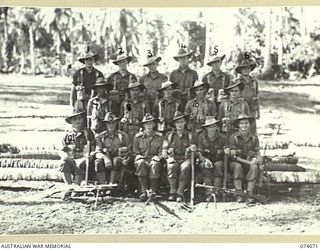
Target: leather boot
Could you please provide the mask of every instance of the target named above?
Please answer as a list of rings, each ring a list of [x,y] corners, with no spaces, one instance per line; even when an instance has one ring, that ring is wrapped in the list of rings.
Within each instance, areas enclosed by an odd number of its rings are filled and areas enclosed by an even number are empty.
[[[255,203],[255,199],[252,198],[253,192],[251,191],[247,191],[247,195],[246,196],[248,205],[249,204],[254,204]]]
[[[148,177],[146,176],[138,176],[139,184],[140,182],[141,191],[140,200],[144,202],[147,201],[147,194],[146,192],[148,188]]]
[[[110,184],[115,184],[117,180],[118,175],[118,171],[112,170],[110,172]]]
[[[157,178],[155,179],[150,179],[150,185],[151,191],[155,194],[157,194],[158,190],[158,183],[159,179]]]
[[[105,172],[97,172],[96,175],[97,180],[99,184],[104,184],[106,181],[106,176]]]
[[[63,179],[64,183],[68,184],[72,184],[72,177],[71,172],[63,172]]]
[[[168,200],[170,201],[174,201],[176,200],[177,186],[177,179],[175,178],[169,178],[168,180],[170,188],[170,194]]]
[[[235,190],[237,194],[236,198],[236,202],[241,203],[245,202],[245,200],[244,193],[242,189],[237,189]]]
[[[237,190],[238,189],[242,190],[242,180],[241,179],[238,179],[234,180],[234,188]]]
[[[184,190],[187,184],[187,181],[183,180],[179,180],[178,185],[177,194],[178,194],[183,197],[184,193]]]
[[[221,187],[222,185],[222,177],[215,177],[213,182],[215,187]]]

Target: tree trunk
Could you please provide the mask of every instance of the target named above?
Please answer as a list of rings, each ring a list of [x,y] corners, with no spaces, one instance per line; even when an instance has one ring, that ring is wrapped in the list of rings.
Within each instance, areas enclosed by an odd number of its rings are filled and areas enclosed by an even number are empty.
[[[205,44],[204,63],[208,62],[210,54],[210,22],[208,18],[205,18]]]
[[[30,54],[31,70],[31,71],[34,76],[36,72],[35,71],[35,60],[34,47],[33,30],[33,24],[30,24],[29,28],[29,32],[30,48]]]
[[[261,75],[260,74],[260,79],[266,80],[270,80],[274,78],[274,73],[272,69],[271,47],[271,20],[272,10],[270,7],[268,11],[266,14],[266,18],[265,35],[265,40],[264,59],[264,64]]]

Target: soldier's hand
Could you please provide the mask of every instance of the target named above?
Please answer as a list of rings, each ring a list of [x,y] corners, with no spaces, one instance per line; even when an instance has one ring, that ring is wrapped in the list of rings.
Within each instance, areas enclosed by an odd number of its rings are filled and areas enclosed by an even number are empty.
[[[228,117],[223,117],[222,120],[223,123],[226,124],[230,123],[230,118]]]
[[[204,166],[206,168],[210,169],[214,167],[213,163],[208,159],[205,159]]]
[[[122,118],[121,118],[120,122],[123,123],[127,123],[128,121],[128,119],[124,117]]]
[[[190,145],[189,149],[190,147],[190,151],[195,152],[196,152],[197,148],[195,144],[191,144],[193,145]]]
[[[129,164],[129,158],[125,158],[127,159],[122,160],[122,164],[125,166],[128,166]]]
[[[224,149],[224,154],[227,155],[231,155],[230,148],[226,147]]]

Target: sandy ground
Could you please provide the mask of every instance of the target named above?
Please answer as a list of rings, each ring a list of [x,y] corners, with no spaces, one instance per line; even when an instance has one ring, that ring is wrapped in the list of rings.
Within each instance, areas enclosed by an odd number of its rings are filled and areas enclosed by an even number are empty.
[[[193,213],[189,213],[177,204],[162,200],[161,203],[174,211],[178,217],[168,214],[163,208],[138,202],[136,198],[106,198],[96,207],[92,204],[85,204],[78,202],[64,202],[58,194],[56,198],[44,198],[45,191],[14,191],[0,188],[0,234],[110,234],[161,233],[168,234],[172,233],[213,234],[264,234],[268,235],[305,234],[318,235],[320,230],[320,185],[277,184],[271,187],[270,199],[267,205],[259,205],[249,206],[232,202],[218,203],[216,209],[212,202],[207,209],[206,204],[199,196]],[[68,92],[70,88],[70,79],[64,78],[23,77],[5,76],[0,87],[0,143],[10,143],[19,147],[58,147],[61,135],[66,128],[64,118],[70,111],[68,105]],[[316,145],[320,143],[320,133],[317,133],[320,122],[319,114],[296,113],[284,101],[286,97],[293,103],[295,98],[300,105],[308,105],[307,100],[308,95],[320,93],[318,86],[306,87],[302,86],[290,87],[267,86],[262,84],[262,117],[258,122],[259,128],[264,128],[270,121],[281,124],[281,130],[285,135],[275,135],[271,138],[261,138],[262,142],[280,141],[298,143],[308,142]],[[301,157],[300,161],[301,165],[309,169],[320,170],[320,157],[319,148],[303,148],[297,147],[292,149]],[[35,185],[46,187],[50,184],[46,182],[39,182]],[[270,97],[270,91],[284,96]]]

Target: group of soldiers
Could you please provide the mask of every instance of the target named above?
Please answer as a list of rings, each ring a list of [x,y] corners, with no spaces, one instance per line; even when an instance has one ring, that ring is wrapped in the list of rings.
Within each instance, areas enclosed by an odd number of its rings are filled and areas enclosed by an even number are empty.
[[[120,49],[117,57],[113,62],[120,69],[106,77],[93,66],[98,56],[88,50],[78,60],[85,65],[74,74],[70,101],[74,111],[65,121],[71,124],[71,129],[66,132],[62,140],[61,157],[63,161],[61,167],[65,183],[80,185],[84,179],[87,164],[93,179],[100,184],[114,184],[132,187],[137,183],[140,191],[139,197],[141,201],[147,201],[149,193],[158,194],[160,186],[169,185],[168,201],[184,202],[186,188],[190,185],[191,169],[194,169],[196,175],[201,182],[208,186],[222,187],[226,173],[230,173],[237,194],[236,198],[237,202],[245,202],[243,187],[246,185],[247,202],[255,202],[249,197],[256,189],[262,158],[259,152],[259,142],[256,131],[256,119],[259,119],[258,81],[249,74],[256,66],[255,62],[249,58],[243,58],[235,70],[241,76],[232,80],[231,76],[220,69],[225,56],[214,55],[207,64],[213,69],[200,80],[196,71],[189,67],[191,52],[182,46],[174,58],[180,67],[171,72],[169,78],[157,70],[158,65],[162,58],[154,55],[149,51],[147,59],[143,66],[148,68],[148,73],[139,78],[126,69],[133,58]],[[214,190],[206,189],[206,194],[209,200]],[[249,160],[252,164],[243,164],[241,160]]]

